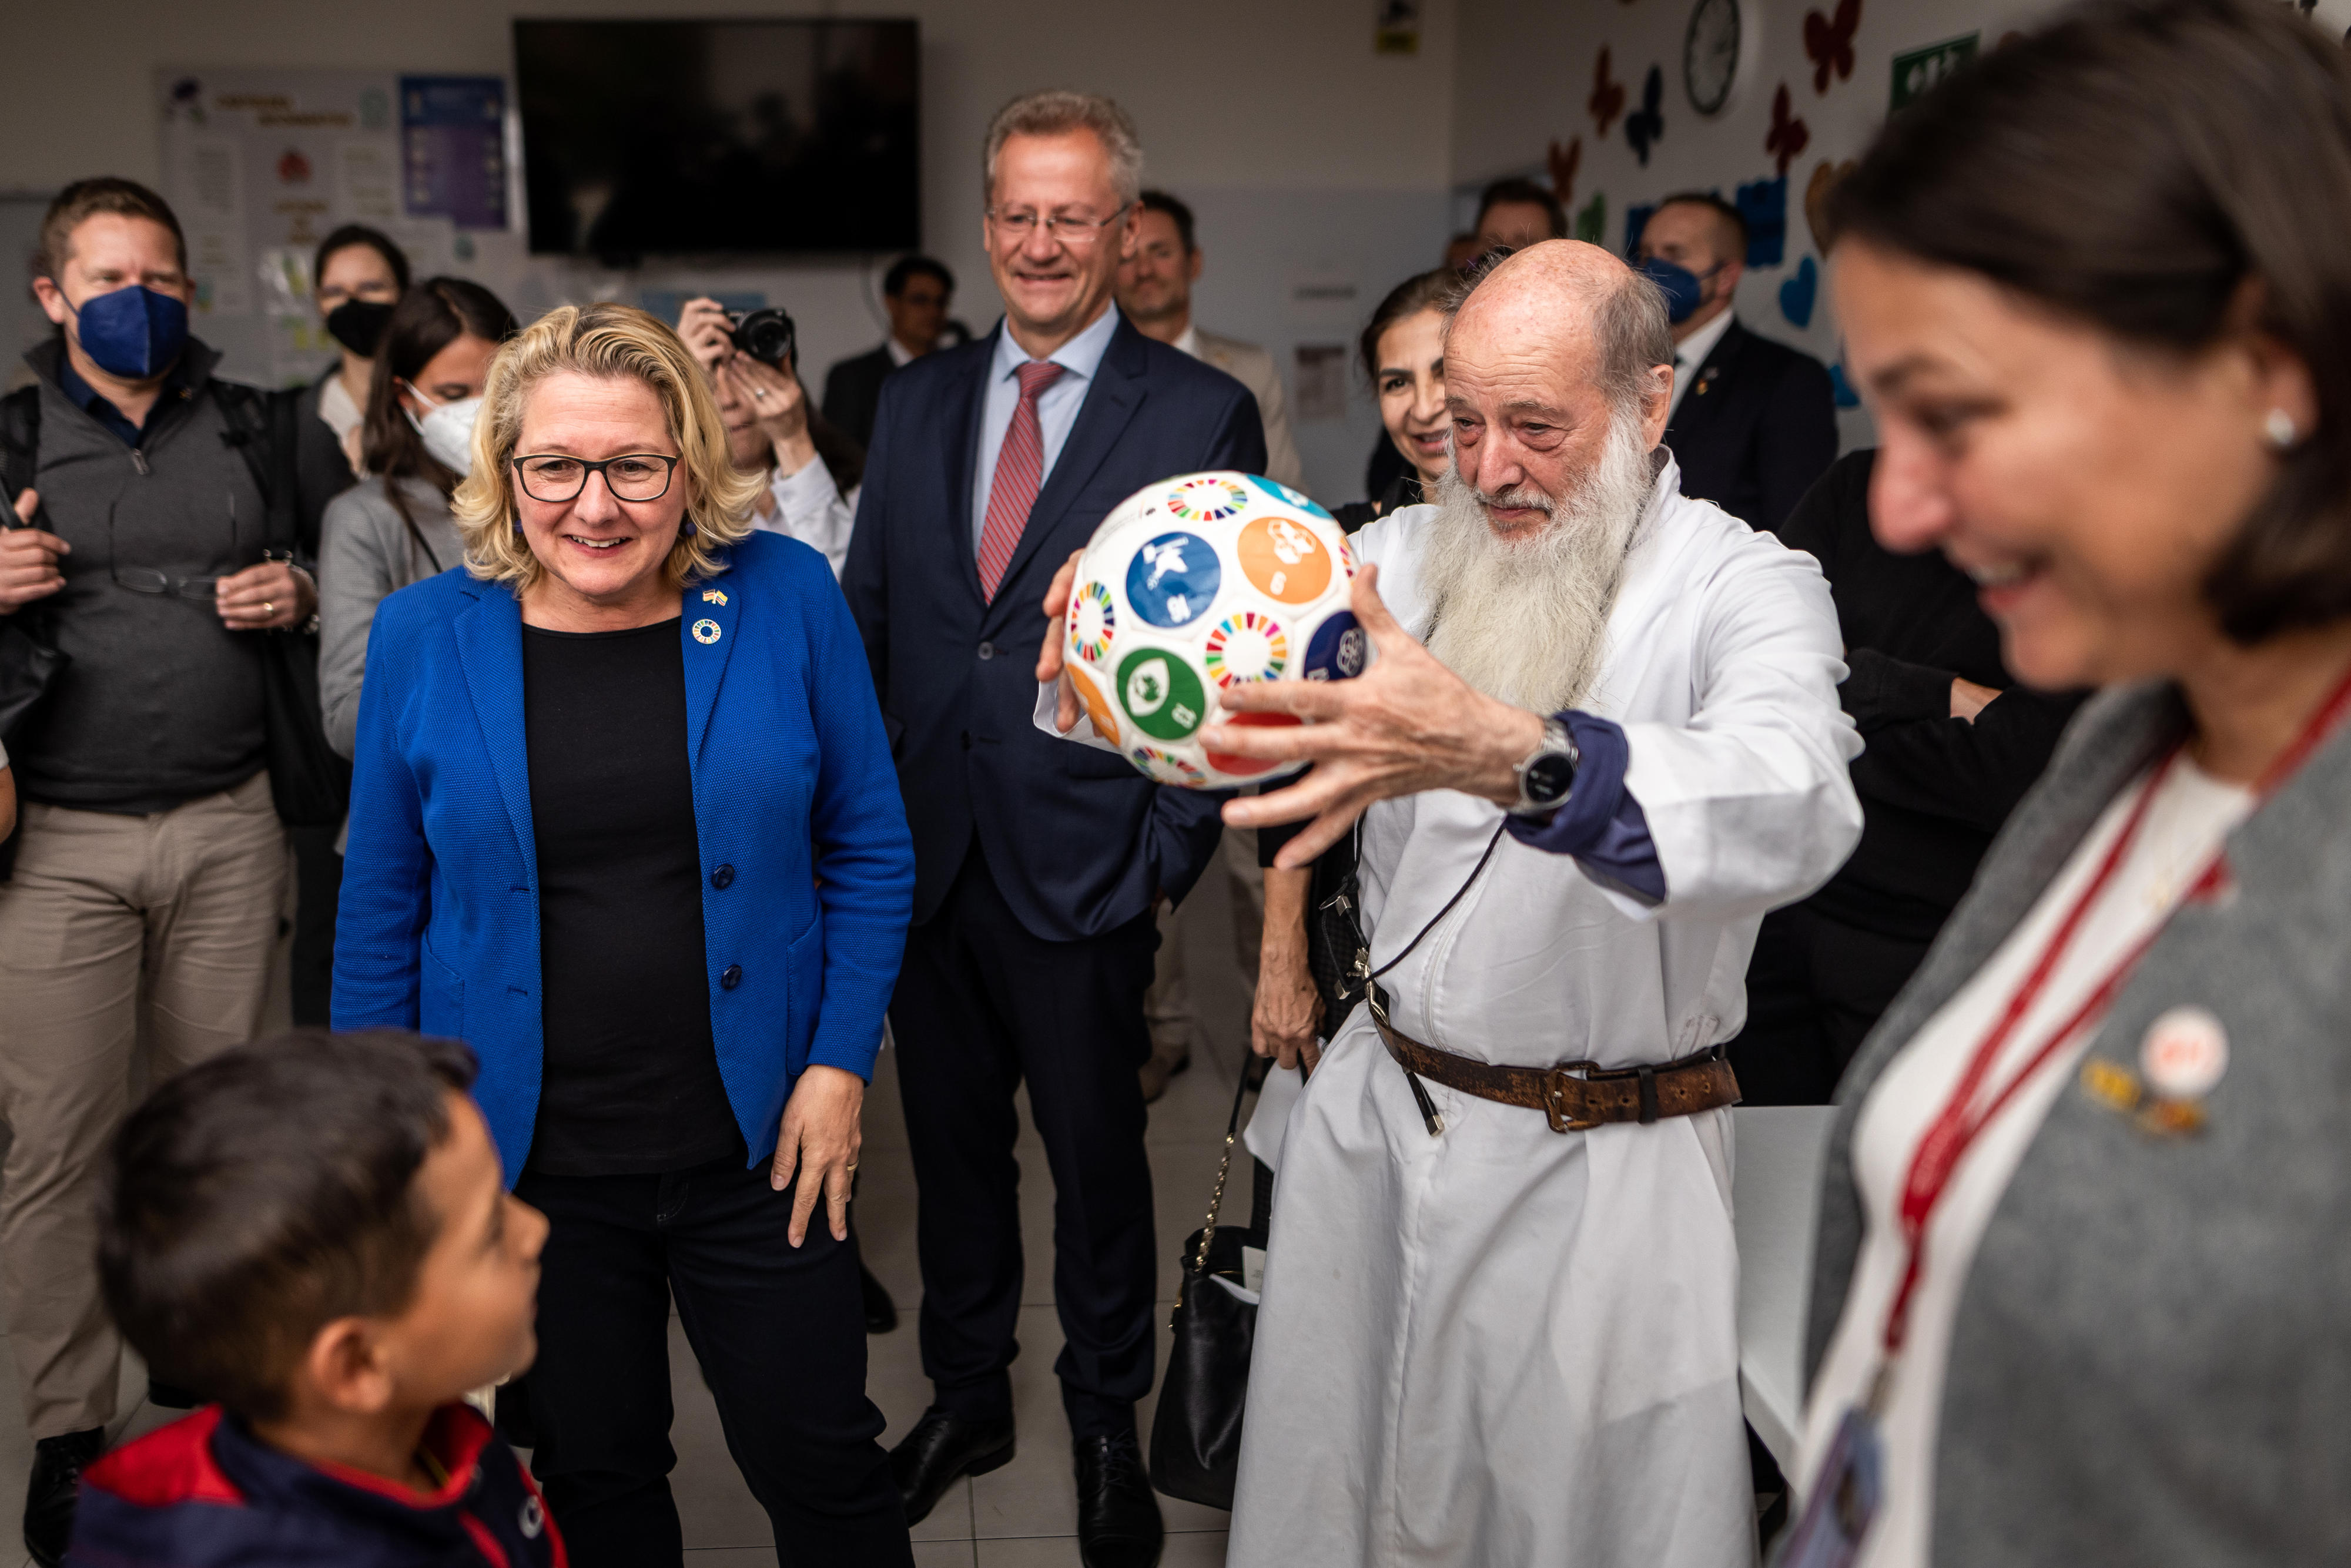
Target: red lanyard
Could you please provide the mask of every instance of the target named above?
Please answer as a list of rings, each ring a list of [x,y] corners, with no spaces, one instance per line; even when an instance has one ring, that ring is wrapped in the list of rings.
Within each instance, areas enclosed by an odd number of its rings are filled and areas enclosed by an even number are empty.
[[[2067,911],[2040,957],[1969,1061],[1952,1095],[1930,1123],[1914,1154],[1904,1182],[1898,1213],[1907,1254],[1905,1269],[1887,1314],[1881,1340],[1889,1359],[1902,1349],[1909,1309],[1923,1271],[1926,1238],[1930,1219],[1957,1167],[1980,1134],[2068,1041],[2106,1009],[2140,958],[2168,923],[2168,912],[2099,981],[2082,1002],[1980,1108],[1975,1103],[1992,1065],[2042,994],[2083,923],[2128,855],[2179,749],[2175,747],[2158,763],[2090,882]],[[2309,757],[2351,700],[2351,676],[2346,676],[2319,707],[2292,745],[2275,759],[2254,787],[2255,800],[2264,800]],[[2216,852],[2184,895],[2183,902],[2207,896],[2220,882],[2224,858]]]

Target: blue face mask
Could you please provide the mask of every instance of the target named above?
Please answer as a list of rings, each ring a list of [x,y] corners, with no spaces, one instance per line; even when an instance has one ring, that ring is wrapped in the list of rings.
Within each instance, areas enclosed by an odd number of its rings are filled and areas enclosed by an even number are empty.
[[[188,308],[177,297],[135,285],[88,298],[77,310],[78,342],[93,362],[110,374],[131,381],[149,380],[168,369],[181,354],[188,340]]]
[[[1639,266],[1638,271],[1656,284],[1666,296],[1669,322],[1677,325],[1690,317],[1703,301],[1703,278],[1679,265],[1661,257],[1653,256]]]

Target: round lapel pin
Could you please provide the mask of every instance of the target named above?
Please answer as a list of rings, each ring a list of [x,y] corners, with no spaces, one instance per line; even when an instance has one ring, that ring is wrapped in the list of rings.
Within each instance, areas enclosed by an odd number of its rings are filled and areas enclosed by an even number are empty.
[[[705,618],[695,621],[691,629],[691,633],[696,642],[705,645],[716,643],[720,639],[723,631],[716,621]]]
[[[2185,1006],[2168,1010],[2154,1020],[2143,1039],[2139,1051],[2141,1073],[2152,1092],[2164,1100],[2193,1103],[2210,1094],[2225,1073],[2230,1061],[2227,1032],[2218,1017],[2201,1007]]]

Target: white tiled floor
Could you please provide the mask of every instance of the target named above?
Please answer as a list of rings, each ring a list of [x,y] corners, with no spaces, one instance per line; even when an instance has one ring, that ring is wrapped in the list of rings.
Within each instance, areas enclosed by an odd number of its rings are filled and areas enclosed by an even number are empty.
[[[1026,1282],[1014,1380],[1019,1427],[1019,1457],[998,1471],[956,1486],[930,1517],[914,1529],[915,1568],[1046,1568],[1078,1564],[1070,1438],[1051,1367],[1061,1341],[1051,1296],[1051,1184],[1041,1146],[1025,1123],[1021,1162]],[[1190,900],[1177,921],[1206,1044],[1152,1111],[1148,1140],[1155,1175],[1162,1305],[1157,1313],[1163,1365],[1182,1241],[1202,1221],[1212,1187],[1247,1026],[1248,996],[1234,964],[1221,888]],[[885,1052],[868,1104],[857,1220],[865,1259],[902,1308],[900,1329],[870,1340],[869,1389],[890,1423],[883,1443],[894,1443],[928,1404],[913,1319],[921,1291],[913,1236],[915,1198],[893,1061]],[[769,1524],[728,1457],[712,1401],[673,1319],[674,1441],[679,1462],[672,1481],[683,1521],[688,1568],[768,1568],[777,1563]],[[18,1421],[13,1362],[0,1354],[0,1540],[15,1546],[15,1526],[32,1447]],[[1163,1496],[1168,1532],[1165,1568],[1208,1568],[1224,1561],[1226,1514]],[[144,1370],[127,1361],[117,1438],[144,1433],[177,1415],[144,1405]],[[1228,1200],[1245,1215],[1249,1195],[1245,1150]],[[1153,1407],[1147,1400],[1139,1413],[1146,1441]],[[0,1565],[22,1560],[8,1551]]]

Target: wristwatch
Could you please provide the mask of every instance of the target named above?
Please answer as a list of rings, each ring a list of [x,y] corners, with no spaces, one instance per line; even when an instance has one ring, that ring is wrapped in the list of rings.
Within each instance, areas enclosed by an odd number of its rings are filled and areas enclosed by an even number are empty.
[[[1511,815],[1543,816],[1553,811],[1568,799],[1581,760],[1580,752],[1564,723],[1555,716],[1545,718],[1541,744],[1514,768],[1519,788],[1518,801],[1507,809]]]

